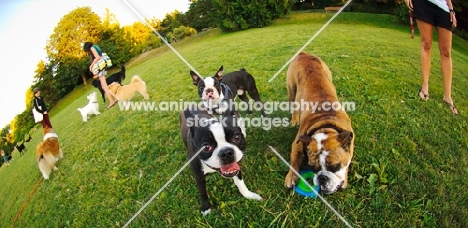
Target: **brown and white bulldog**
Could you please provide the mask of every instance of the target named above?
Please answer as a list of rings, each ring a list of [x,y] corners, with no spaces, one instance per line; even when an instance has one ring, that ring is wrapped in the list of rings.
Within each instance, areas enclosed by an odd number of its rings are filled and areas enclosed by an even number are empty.
[[[343,109],[336,110],[326,107],[339,101],[338,100],[335,87],[332,82],[332,74],[328,67],[319,57],[302,52],[291,63],[287,72],[287,83],[288,97],[292,107],[298,107],[298,105],[293,106],[293,103],[302,104],[306,102],[311,105],[301,105],[297,110],[293,110],[291,124],[294,126],[299,124],[299,129],[295,139],[292,144],[290,159],[290,165],[298,172],[305,155],[308,162],[315,174],[314,179],[314,184],[320,187],[321,193],[328,194],[334,193],[341,188],[347,188],[347,173],[353,156],[354,144],[354,134],[349,117]],[[284,183],[286,188],[292,188],[297,182],[298,176],[290,169]],[[312,104],[315,104],[316,109],[312,109]]]

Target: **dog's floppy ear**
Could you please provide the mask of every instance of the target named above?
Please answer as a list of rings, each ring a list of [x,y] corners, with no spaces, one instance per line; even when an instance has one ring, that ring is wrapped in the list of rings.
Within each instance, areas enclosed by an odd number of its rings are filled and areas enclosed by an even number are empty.
[[[198,83],[201,79],[201,77],[194,72],[195,71],[190,70],[190,74],[192,78],[193,83],[196,87],[198,84]]]
[[[337,137],[337,141],[339,141],[342,145],[343,149],[348,150],[351,144],[353,137],[353,132],[345,130],[344,129]]]
[[[223,64],[219,69],[214,76],[216,78],[220,81],[222,80],[223,74]]]
[[[306,135],[301,135],[296,142],[297,143],[299,143],[301,141],[307,145],[311,142],[311,140],[310,136]]]

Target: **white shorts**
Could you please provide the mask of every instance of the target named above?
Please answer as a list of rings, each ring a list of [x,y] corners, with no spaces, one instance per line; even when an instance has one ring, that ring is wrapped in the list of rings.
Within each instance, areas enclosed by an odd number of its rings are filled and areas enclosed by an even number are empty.
[[[101,77],[99,76],[106,76],[107,75],[107,71],[105,69],[100,71],[99,71],[97,75],[97,76]]]

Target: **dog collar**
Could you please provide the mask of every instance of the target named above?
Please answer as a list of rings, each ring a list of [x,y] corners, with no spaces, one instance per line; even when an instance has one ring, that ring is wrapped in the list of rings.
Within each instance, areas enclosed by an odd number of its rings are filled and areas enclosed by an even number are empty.
[[[43,141],[47,140],[49,138],[58,138],[58,135],[55,133],[46,133],[43,138]]]
[[[224,99],[223,97],[223,101],[227,100],[227,97],[228,93],[232,95],[233,94],[231,89],[230,88],[230,87],[223,83],[220,83],[220,86],[224,88],[225,92],[224,95],[225,93]]]
[[[217,105],[213,105],[209,107],[204,105],[203,103],[203,107],[209,112],[219,113],[218,110],[222,111],[224,108],[228,109],[229,105],[228,103],[227,105],[227,101],[228,100],[224,99]]]
[[[324,125],[313,129],[307,134],[309,137],[315,134],[315,132],[323,128],[331,128],[335,130],[339,133],[340,133],[344,130],[334,125],[328,124],[326,125]]]

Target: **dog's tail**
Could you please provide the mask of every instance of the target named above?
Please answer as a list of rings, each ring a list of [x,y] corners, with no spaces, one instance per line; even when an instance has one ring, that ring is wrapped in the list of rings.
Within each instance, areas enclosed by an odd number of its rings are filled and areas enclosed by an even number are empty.
[[[136,83],[141,83],[145,84],[145,82],[137,75],[133,76],[133,77],[131,81],[131,84]]]
[[[124,65],[122,63],[121,68],[122,75],[121,73],[122,76],[121,79],[122,82],[125,78],[125,73],[126,69]]]
[[[36,153],[36,157],[38,164],[39,169],[41,172],[44,178],[44,179],[48,179],[52,171],[52,168],[55,164],[55,159],[53,155],[49,153],[44,153],[44,151],[37,151]],[[43,150],[42,148],[41,147],[40,149],[38,144],[38,149]]]

